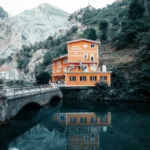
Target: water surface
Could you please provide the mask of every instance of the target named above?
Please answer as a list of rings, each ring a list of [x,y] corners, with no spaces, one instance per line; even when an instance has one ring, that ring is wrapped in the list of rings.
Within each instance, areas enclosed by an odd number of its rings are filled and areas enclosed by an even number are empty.
[[[6,150],[11,147],[19,148],[17,149],[22,150],[149,150],[150,148],[150,108],[148,104],[121,104],[117,105],[107,104],[102,104],[101,108],[97,110],[86,110],[58,109],[53,110],[53,109],[49,107],[45,107],[36,111],[36,113],[31,112],[30,117],[27,117],[25,111],[12,120],[6,126],[0,127],[0,150]]]

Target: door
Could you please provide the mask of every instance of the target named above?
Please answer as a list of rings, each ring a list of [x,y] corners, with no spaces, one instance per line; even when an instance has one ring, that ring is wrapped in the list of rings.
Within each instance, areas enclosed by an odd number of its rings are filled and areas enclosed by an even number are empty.
[[[92,61],[93,63],[94,59],[94,55],[90,55],[90,61]]]

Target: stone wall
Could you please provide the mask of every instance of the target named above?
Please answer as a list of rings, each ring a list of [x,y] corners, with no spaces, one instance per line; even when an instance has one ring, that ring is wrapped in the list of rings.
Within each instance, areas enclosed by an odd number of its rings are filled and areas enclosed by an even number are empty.
[[[0,121],[4,121],[5,119],[6,112],[5,111],[7,108],[7,100],[3,91],[0,91]]]
[[[9,119],[15,117],[18,112],[26,105],[30,103],[35,103],[39,105],[39,106],[43,106],[49,104],[51,100],[54,96],[56,96],[61,99],[62,99],[63,95],[61,91],[58,89],[54,90],[56,91],[52,90],[54,91],[45,91],[47,92],[38,93],[26,96],[12,98],[8,98],[4,100],[0,99],[0,121],[8,120]]]

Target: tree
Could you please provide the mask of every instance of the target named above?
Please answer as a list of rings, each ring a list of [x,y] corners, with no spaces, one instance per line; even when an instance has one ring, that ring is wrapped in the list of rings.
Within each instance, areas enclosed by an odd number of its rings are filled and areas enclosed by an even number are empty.
[[[132,21],[137,19],[141,19],[139,18],[143,17],[144,13],[144,9],[143,5],[140,4],[138,0],[132,0],[132,1],[129,7],[129,20],[133,20]]]
[[[101,40],[105,41],[106,39],[107,41],[107,36],[108,26],[108,22],[106,21],[101,21],[99,24],[99,29],[101,32],[101,38],[100,36]]]
[[[84,30],[82,37],[88,39],[92,40],[96,40],[97,38],[96,30],[93,28],[86,28],[88,29]]]
[[[72,34],[73,33],[76,33],[78,29],[78,27],[77,26],[73,26],[71,29]]]
[[[46,66],[50,64],[52,59],[51,54],[49,51],[45,53],[44,56],[43,60],[43,64]]]
[[[49,84],[50,77],[49,73],[45,72],[43,72],[38,75],[36,77],[37,84]]]
[[[54,43],[53,38],[52,36],[49,36],[48,39],[47,39],[45,44],[44,45],[45,48],[48,49],[52,47],[53,45],[54,47]]]

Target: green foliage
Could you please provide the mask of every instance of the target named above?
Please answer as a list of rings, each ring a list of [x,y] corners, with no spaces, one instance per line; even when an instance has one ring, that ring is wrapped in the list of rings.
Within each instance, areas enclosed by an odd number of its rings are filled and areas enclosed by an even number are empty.
[[[82,37],[86,39],[94,40],[98,39],[97,38],[96,30],[93,28],[86,28],[88,29],[84,30]]]
[[[29,59],[27,58],[20,58],[22,59],[18,59],[17,63],[18,65],[18,69],[23,70],[23,69],[26,70],[26,68],[29,62]]]
[[[10,56],[6,58],[1,58],[0,61],[0,66],[4,64],[5,63],[10,62],[12,59],[12,57]]]
[[[43,63],[46,67],[47,66],[51,63],[52,57],[51,58],[51,53],[49,51],[45,53],[43,59]]]
[[[86,25],[91,24],[95,24],[96,23],[95,19],[94,21],[89,19],[92,18],[96,16],[98,12],[96,9],[92,8],[92,9],[89,7],[88,7],[84,10],[83,14],[83,18],[81,20],[82,23]]]
[[[17,65],[18,69],[19,69],[25,72],[26,74],[28,71],[28,67],[27,66],[31,58],[33,53],[32,48],[32,46],[27,46],[23,45],[21,50],[19,54],[17,55],[18,57],[17,61]]]
[[[6,60],[4,59],[0,59],[0,66],[4,64]]]
[[[137,39],[137,44],[138,48],[137,52],[137,56],[133,65],[133,69],[134,68],[131,74],[130,86],[133,87],[134,87],[132,93],[130,94],[135,95],[136,95],[136,99],[141,100],[149,100],[150,98],[150,42],[149,44],[150,38],[150,33],[148,32],[146,33],[142,33],[138,34]]]
[[[54,44],[53,37],[51,36],[49,36],[44,45],[45,49],[50,49]]]
[[[105,101],[109,100],[116,101],[124,101],[131,100],[127,95],[127,91],[128,83],[123,72],[117,69],[113,69],[112,77],[112,83],[110,87],[104,82],[101,82],[96,84],[96,88],[88,90],[89,91],[83,91],[79,93],[78,98],[81,101],[85,101],[89,105],[98,106],[100,103],[100,101]]]
[[[38,75],[36,77],[37,84],[49,84],[50,77],[49,73],[45,72],[43,72]]]
[[[138,19],[142,17],[143,17],[144,13],[144,8],[142,4],[141,6],[141,3],[137,0],[132,0],[130,5],[129,8],[129,20],[132,20],[133,21]]]
[[[148,31],[150,27],[150,18],[146,16],[144,16],[144,7],[140,2],[136,0],[132,0],[129,6],[128,15],[129,13],[128,18],[121,23],[121,29],[116,35],[114,38],[114,40],[116,43],[117,48],[120,49],[124,48],[126,45],[135,43],[136,39],[138,35],[139,34],[143,32],[148,32]]]
[[[46,69],[43,63],[40,63],[35,67],[34,72],[37,76],[43,72],[44,72],[45,68]]]
[[[76,33],[78,29],[78,27],[77,26],[73,26],[71,29],[72,34],[73,33]]]
[[[101,21],[99,24],[99,30],[101,31],[101,35],[100,39],[104,41],[107,40],[108,24],[108,22],[106,21]]]

